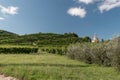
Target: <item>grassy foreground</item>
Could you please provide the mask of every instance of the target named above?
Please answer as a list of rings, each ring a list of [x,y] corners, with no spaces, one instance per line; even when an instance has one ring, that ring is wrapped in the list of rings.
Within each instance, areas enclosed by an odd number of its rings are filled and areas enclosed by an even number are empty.
[[[90,65],[77,61],[69,59],[65,56],[62,56],[50,54],[43,54],[39,55],[29,54],[10,54],[4,55],[6,54],[0,54],[0,73],[3,74],[9,75],[15,77],[16,77],[21,80],[120,80],[120,73],[117,73],[113,68],[109,67],[102,67],[95,65]]]

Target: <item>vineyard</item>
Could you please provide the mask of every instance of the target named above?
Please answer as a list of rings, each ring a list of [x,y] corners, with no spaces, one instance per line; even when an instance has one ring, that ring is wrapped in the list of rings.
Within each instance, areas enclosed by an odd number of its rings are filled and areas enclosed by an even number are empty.
[[[10,53],[14,54],[27,53],[25,54],[33,53],[37,53],[38,52],[38,48],[33,48],[35,47],[31,48],[33,47],[0,47],[0,53],[8,54],[12,54]]]
[[[112,40],[96,43],[91,43],[91,41],[90,37],[86,36],[87,37],[79,37],[77,34],[73,33],[58,34],[54,33],[40,33],[30,34],[20,35],[6,31],[0,30],[0,74],[4,74],[7,76],[11,76],[16,78],[20,80],[119,80],[120,78],[118,71],[120,71],[120,57],[119,59],[120,53],[120,38],[116,38]]]
[[[50,53],[63,55],[67,52],[67,48],[69,44],[73,44],[79,42],[90,42],[91,40],[88,36],[84,37],[79,37],[77,34],[73,33],[55,34],[57,33],[40,33],[42,32],[38,33],[30,34],[20,35],[10,32],[2,30],[0,30],[0,53],[6,53],[4,54],[10,53],[14,53],[16,54],[21,53],[25,53],[29,54],[30,53],[34,53],[45,52]]]

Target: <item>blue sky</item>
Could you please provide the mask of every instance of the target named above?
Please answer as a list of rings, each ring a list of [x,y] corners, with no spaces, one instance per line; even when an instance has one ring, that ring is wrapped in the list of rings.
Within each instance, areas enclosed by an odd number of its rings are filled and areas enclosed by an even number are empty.
[[[82,37],[87,36],[93,37],[94,33],[96,33],[99,38],[102,39],[109,39],[113,37],[115,35],[119,35],[120,33],[120,0],[0,0],[0,29],[10,31],[19,34],[25,34],[42,32],[63,33],[70,32],[74,32],[78,34],[78,35]]]

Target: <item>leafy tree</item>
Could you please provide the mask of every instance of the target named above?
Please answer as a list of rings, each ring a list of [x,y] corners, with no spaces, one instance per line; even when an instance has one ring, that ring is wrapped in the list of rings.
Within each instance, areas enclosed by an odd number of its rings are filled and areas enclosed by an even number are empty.
[[[84,41],[87,42],[91,42],[91,38],[89,36],[85,36],[87,37],[84,37]]]

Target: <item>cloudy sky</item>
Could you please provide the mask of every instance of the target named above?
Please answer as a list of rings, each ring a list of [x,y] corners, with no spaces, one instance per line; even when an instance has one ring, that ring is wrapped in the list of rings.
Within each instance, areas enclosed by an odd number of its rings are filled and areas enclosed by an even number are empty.
[[[59,33],[74,32],[83,37],[85,36],[89,36],[92,38],[94,33],[96,33],[100,39],[109,39],[115,35],[120,35],[120,0],[0,0],[0,29],[9,31],[20,34],[25,34],[41,32],[48,32]]]

